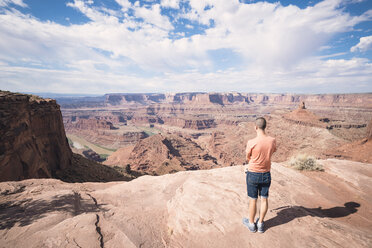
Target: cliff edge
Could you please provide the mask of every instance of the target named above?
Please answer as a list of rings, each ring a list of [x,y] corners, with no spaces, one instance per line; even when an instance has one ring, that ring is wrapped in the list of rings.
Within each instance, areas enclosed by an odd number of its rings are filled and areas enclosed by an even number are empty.
[[[53,99],[45,99],[31,95],[21,94],[4,91],[0,91],[0,181],[19,180],[31,178],[47,178],[54,177],[59,170],[67,169],[72,164],[72,153],[66,137],[59,105]]]
[[[272,164],[272,184],[270,189],[269,208],[266,219],[266,230],[264,234],[252,233],[242,224],[242,218],[248,215],[248,199],[246,191],[245,176],[242,165],[216,169],[195,171],[186,171],[160,176],[144,176],[128,182],[92,183],[66,183],[53,179],[33,179],[16,182],[0,182],[0,247],[7,247],[134,247],[150,248],[161,247],[212,247],[216,248],[235,247],[239,248],[290,247],[370,247],[372,239],[372,209],[371,184],[372,168],[370,164],[331,159],[322,161],[325,172],[300,172],[276,163]]]

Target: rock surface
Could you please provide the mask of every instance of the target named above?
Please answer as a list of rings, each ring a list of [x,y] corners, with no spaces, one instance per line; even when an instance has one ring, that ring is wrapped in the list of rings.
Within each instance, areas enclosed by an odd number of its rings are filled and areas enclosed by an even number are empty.
[[[64,123],[66,130],[71,129],[83,130],[87,130],[104,129],[111,130],[115,129],[114,125],[111,122],[103,120],[95,119],[80,119],[75,122],[73,122],[69,120]]]
[[[369,247],[372,241],[372,203],[371,190],[372,164],[335,160],[321,161],[326,172],[299,172],[276,163],[272,166],[272,185],[270,191],[270,205],[266,220],[267,231],[263,234],[251,233],[242,223],[242,218],[247,216],[248,199],[246,193],[245,176],[242,165],[209,170],[181,172],[162,176],[144,176],[129,182],[124,182],[68,184],[54,179],[34,179],[17,182],[8,182],[0,183],[0,247],[172,247],[259,247]]]
[[[197,143],[193,142],[190,138],[170,134],[166,135],[156,134],[140,141],[134,146],[121,148],[108,157],[104,164],[109,165],[118,165],[124,167],[129,163],[132,169],[158,175],[162,175],[167,173],[171,173],[184,170],[207,169],[213,168],[217,164],[217,160],[200,147]]]
[[[303,101],[302,104],[300,104],[298,108],[291,112],[284,115],[283,116],[284,119],[293,123],[306,126],[317,127],[325,128],[326,126],[325,122],[320,121],[321,118],[317,116],[313,113],[305,108],[305,104]]]
[[[53,99],[43,99],[35,96],[13,93],[4,91],[0,91],[0,181],[14,180],[18,180],[30,178],[43,178],[54,177],[57,171],[66,169],[72,164],[72,153],[69,147],[66,137],[59,105]]]
[[[336,147],[333,149],[329,149],[326,153],[327,156],[331,156],[349,160],[359,161],[361,162],[372,163],[372,120],[371,120],[367,128],[367,134],[365,138],[364,139],[349,143]]]

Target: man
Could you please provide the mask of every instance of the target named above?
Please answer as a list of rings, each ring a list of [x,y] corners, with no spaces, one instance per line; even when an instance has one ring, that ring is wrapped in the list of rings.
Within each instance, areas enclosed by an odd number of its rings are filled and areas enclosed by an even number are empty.
[[[265,134],[266,120],[262,117],[258,117],[255,122],[255,129],[257,134],[256,138],[248,141],[246,149],[246,157],[249,162],[246,174],[247,192],[250,199],[249,204],[249,219],[243,217],[243,224],[247,226],[251,232],[257,232],[264,233],[264,218],[268,209],[268,201],[269,189],[271,182],[271,176],[270,172],[271,166],[271,159],[272,155],[276,150],[276,139]],[[261,204],[259,216],[255,223],[254,220],[256,213],[256,205],[258,196],[261,196]]]

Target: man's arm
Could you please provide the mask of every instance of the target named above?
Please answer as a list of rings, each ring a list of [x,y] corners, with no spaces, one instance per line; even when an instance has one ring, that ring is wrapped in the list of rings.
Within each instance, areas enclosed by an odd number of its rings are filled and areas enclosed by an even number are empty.
[[[253,151],[249,150],[246,155],[246,162],[248,163],[251,157],[252,153],[252,152]]]
[[[250,159],[251,159],[252,153],[252,149],[249,144],[249,142],[247,143],[246,154],[246,164],[248,164]],[[245,170],[246,172],[248,168],[246,167],[248,166],[245,166]]]

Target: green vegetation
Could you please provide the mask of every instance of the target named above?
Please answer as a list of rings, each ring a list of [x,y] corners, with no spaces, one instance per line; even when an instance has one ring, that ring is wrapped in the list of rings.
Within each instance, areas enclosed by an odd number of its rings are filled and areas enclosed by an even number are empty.
[[[127,173],[130,174],[132,172],[130,164],[127,164],[125,168]]]
[[[94,144],[97,146],[103,149],[113,152],[117,151],[117,149],[108,148],[100,145],[98,144]]]
[[[290,159],[290,166],[298,170],[318,171],[324,171],[324,170],[321,164],[319,164],[313,156],[310,156],[306,154],[301,154],[296,156],[295,156]]]
[[[101,158],[106,160],[108,158],[109,154],[99,154],[99,155]]]
[[[131,169],[130,166],[128,163],[127,166],[125,168],[116,165],[112,167],[115,170],[120,173],[124,175],[130,176],[134,178],[137,178],[144,175],[149,175],[145,172],[142,172],[134,170]],[[129,167],[128,169],[128,165],[129,165]],[[131,170],[127,170],[129,169],[130,169]]]
[[[145,132],[148,136],[157,135],[155,134],[161,133],[161,130],[158,129],[154,127],[153,128],[141,126],[137,126],[137,129],[141,129],[140,130]]]
[[[85,139],[72,134],[68,134],[68,138],[73,142],[77,142],[78,143],[86,149],[91,149],[97,153],[100,154],[106,154],[111,155],[117,149],[111,149],[100,146],[97,144],[92,143],[86,140]]]
[[[68,143],[70,147],[73,147],[73,141],[69,138],[67,136]]]

